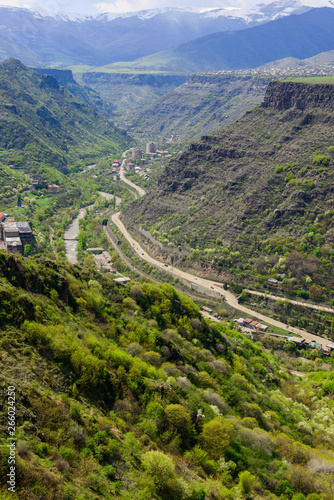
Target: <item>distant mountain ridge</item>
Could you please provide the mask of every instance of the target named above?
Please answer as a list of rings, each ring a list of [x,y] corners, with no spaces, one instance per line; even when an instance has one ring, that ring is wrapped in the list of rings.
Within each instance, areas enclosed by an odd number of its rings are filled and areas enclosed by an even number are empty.
[[[293,13],[300,14],[312,8],[295,0],[287,0],[283,2],[274,2],[270,4],[261,4],[247,11],[243,10],[217,9],[206,12],[188,12],[178,9],[137,13],[114,17],[107,14],[102,14],[96,17],[91,16],[84,18],[69,16],[54,17],[24,9],[1,7],[0,12],[1,23],[0,30],[0,59],[4,60],[10,57],[20,58],[24,63],[33,66],[44,66],[62,67],[81,64],[92,66],[101,66],[119,61],[131,61],[216,32],[240,30],[266,22],[281,16],[287,16]],[[321,5],[331,5],[330,0],[321,0]]]
[[[325,8],[313,9],[301,15],[292,15],[258,26],[238,31],[215,33],[186,43],[172,49],[151,55],[129,64],[134,69],[154,68],[160,71],[170,71],[188,73],[202,71],[254,68],[276,60],[291,57],[302,59],[309,58],[323,52],[334,50],[334,8],[323,7]]]

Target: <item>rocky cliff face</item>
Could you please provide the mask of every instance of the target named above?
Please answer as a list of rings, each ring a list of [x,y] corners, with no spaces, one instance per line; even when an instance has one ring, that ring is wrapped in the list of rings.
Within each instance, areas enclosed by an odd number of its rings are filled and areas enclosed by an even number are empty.
[[[172,87],[174,88],[184,83],[187,77],[183,75],[165,75],[143,74],[112,73],[93,72],[83,73],[81,78],[83,83],[93,87],[98,83],[102,83],[114,86],[126,85],[137,86],[144,86],[144,85],[161,88],[162,87]]]
[[[69,84],[74,84],[76,83],[73,77],[73,74],[71,70],[64,70],[45,68],[32,68],[33,70],[42,75],[49,75],[51,76],[58,81],[61,85],[66,86]]]
[[[303,110],[308,108],[315,107],[334,109],[334,85],[330,84],[312,84],[289,82],[272,81],[268,86],[264,99],[263,106],[267,108],[272,108],[278,111],[294,108]]]

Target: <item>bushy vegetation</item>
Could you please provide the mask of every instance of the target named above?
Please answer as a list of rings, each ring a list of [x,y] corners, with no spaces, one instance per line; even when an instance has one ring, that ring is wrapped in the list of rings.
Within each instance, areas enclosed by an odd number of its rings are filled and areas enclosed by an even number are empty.
[[[205,321],[194,303],[167,284],[155,285],[144,281],[123,287],[91,270],[39,257],[24,259],[0,253],[0,307],[1,381],[3,388],[15,383],[17,395],[17,490],[11,497],[21,499],[95,499],[99,498],[208,500],[253,498],[310,499],[332,499],[334,490],[333,473],[334,420],[332,400],[333,388],[332,372],[311,373],[302,380],[293,378],[280,368],[275,358],[234,330],[227,323],[212,324]],[[7,424],[4,411],[0,419],[1,451],[1,494],[6,499],[7,439]]]
[[[193,144],[175,160],[171,161],[157,184],[144,198],[135,201],[124,210],[127,223],[140,224],[165,246],[182,251],[178,256],[172,253],[166,257],[177,265],[194,269],[203,275],[263,291],[269,290],[267,282],[270,277],[278,280],[278,290],[285,296],[330,303],[334,300],[334,271],[333,218],[331,185],[333,180],[333,148],[331,130],[333,111],[329,108],[290,109],[283,111],[258,107],[234,123],[211,136],[205,136],[197,143]]]

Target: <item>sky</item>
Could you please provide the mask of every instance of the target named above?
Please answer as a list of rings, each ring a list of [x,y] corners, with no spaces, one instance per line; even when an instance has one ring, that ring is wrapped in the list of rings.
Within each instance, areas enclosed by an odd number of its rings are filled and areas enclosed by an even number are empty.
[[[103,12],[120,13],[132,12],[149,9],[161,8],[177,6],[183,8],[195,8],[203,10],[220,7],[246,8],[262,3],[270,3],[274,0],[4,0],[0,0],[0,6],[20,7],[45,12],[53,15],[64,14],[96,15]],[[305,5],[323,3],[322,0],[301,0],[301,3]]]

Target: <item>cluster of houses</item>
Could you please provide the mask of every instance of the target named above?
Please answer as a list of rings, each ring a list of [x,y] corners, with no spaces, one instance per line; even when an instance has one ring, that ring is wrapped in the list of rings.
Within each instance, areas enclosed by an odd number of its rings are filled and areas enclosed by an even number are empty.
[[[260,323],[256,321],[249,318],[239,318],[234,321],[237,322],[240,327],[242,332],[244,333],[248,333],[250,334],[255,332],[260,333],[266,333],[268,326]]]
[[[27,244],[31,244],[33,240],[32,223],[25,221],[21,222],[17,222],[12,219],[8,218],[7,214],[0,212],[0,248],[8,251],[14,254],[24,254],[24,246]]]
[[[151,169],[147,165],[150,160],[153,160],[158,157],[169,157],[172,155],[168,155],[168,151],[163,151],[157,150],[156,143],[152,142],[146,143],[146,153],[143,153],[142,149],[136,148],[132,148],[132,162],[128,162],[125,168],[129,171],[134,171],[138,174],[144,177],[144,179],[148,180],[151,173]],[[145,154],[146,158],[144,156]]]
[[[303,338],[290,336],[286,338],[286,340],[292,342],[299,348],[306,348],[317,349],[324,352],[323,353],[323,354],[329,356],[334,349],[334,343],[329,343],[325,346],[324,347],[319,343],[314,340],[309,341]]]
[[[329,356],[334,350],[334,343],[329,342],[326,346],[324,346],[315,340],[307,340],[301,337],[288,336],[284,336],[276,334],[269,334],[278,338],[282,338],[287,341],[292,342],[296,345],[297,348],[306,348],[317,349],[323,352],[323,354]],[[256,321],[249,318],[239,318],[234,320],[238,324],[241,329],[241,332],[253,338],[253,333],[264,333],[268,330],[268,325],[264,325]]]
[[[144,177],[145,180],[149,180],[149,177],[151,173],[151,169],[147,165],[150,160],[150,158],[153,159],[157,157],[168,157],[168,151],[161,151],[157,150],[156,143],[151,142],[146,144],[146,153],[143,153],[143,150],[139,148],[132,148],[132,161],[129,161],[125,166],[125,170],[129,171],[133,171],[140,175]],[[116,159],[117,160],[113,160],[111,172],[113,176],[114,180],[120,180],[120,175],[121,161]]]
[[[144,169],[141,167],[131,162],[128,162],[126,166],[126,170],[130,171],[134,171],[138,174],[144,177],[145,180],[149,180],[149,174],[151,173],[151,169],[148,167],[147,167]],[[145,165],[146,160],[142,160],[142,165]]]
[[[121,161],[116,159],[117,160],[113,160],[111,173],[112,173],[114,180],[120,180],[120,175]]]
[[[48,193],[58,193],[60,190],[60,186],[57,184],[51,184],[46,180],[38,179],[34,179],[31,184],[29,188],[32,191],[36,191],[41,189],[45,189]]]

